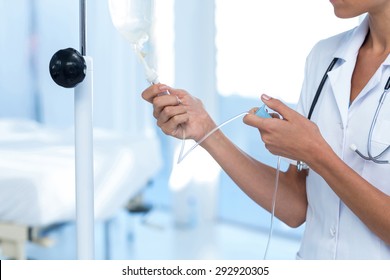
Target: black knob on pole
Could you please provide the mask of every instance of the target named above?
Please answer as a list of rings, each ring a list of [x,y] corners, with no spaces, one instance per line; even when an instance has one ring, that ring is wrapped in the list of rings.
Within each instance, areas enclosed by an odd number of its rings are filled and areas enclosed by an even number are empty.
[[[78,84],[83,81],[86,75],[86,63],[84,57],[76,50],[72,48],[69,48],[60,50],[54,54],[50,61],[49,68],[50,74],[53,80],[59,85],[66,88],[73,88]]]

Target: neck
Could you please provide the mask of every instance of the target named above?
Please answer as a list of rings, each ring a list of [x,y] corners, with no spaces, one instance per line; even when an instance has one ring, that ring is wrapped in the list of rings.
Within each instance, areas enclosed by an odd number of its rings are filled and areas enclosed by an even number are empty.
[[[384,53],[390,54],[390,17],[389,13],[382,13],[379,15],[369,15],[369,28],[370,30],[365,43],[365,46],[370,49],[374,52],[378,54],[386,54]]]

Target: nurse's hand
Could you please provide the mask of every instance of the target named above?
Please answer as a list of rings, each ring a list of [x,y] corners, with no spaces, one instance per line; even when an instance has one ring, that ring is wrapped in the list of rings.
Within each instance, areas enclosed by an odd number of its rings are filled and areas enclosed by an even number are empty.
[[[184,90],[172,88],[162,84],[155,84],[143,91],[142,96],[145,100],[153,104],[153,115],[157,120],[157,124],[165,134],[178,138],[183,138],[183,132],[186,139],[193,139],[197,142],[199,140],[216,126],[214,122],[204,108],[201,100],[192,96]],[[162,94],[167,91],[171,94]]]
[[[309,164],[316,158],[312,155],[318,154],[319,149],[328,149],[330,148],[322,136],[316,124],[312,122],[287,106],[277,99],[271,98],[266,95],[262,95],[262,101],[270,108],[280,114],[280,118],[274,115],[273,118],[262,118],[255,115],[256,108],[251,110],[249,114],[244,117],[243,122],[249,125],[258,128],[260,132],[262,141],[264,142],[267,149],[273,154],[289,158],[295,160],[301,160]]]

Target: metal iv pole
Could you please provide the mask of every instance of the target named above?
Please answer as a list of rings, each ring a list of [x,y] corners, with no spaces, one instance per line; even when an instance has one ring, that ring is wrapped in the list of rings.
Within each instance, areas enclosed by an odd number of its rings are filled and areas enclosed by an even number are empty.
[[[77,258],[81,260],[90,260],[94,259],[94,182],[93,159],[93,135],[92,112],[93,82],[92,58],[86,55],[86,0],[79,0],[80,49],[80,53],[76,50],[71,48],[60,50],[54,54],[50,62],[50,73],[54,81],[59,85],[66,88],[74,88],[74,116],[75,138],[75,160],[76,214],[77,248]]]

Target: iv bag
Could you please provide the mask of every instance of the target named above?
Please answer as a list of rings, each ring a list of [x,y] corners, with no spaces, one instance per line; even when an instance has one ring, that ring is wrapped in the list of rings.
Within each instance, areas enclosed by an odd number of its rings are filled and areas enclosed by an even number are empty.
[[[109,8],[112,20],[115,27],[130,43],[139,48],[142,49],[142,45],[149,39],[149,35],[151,26],[151,20],[152,12],[153,0],[109,0]]]

